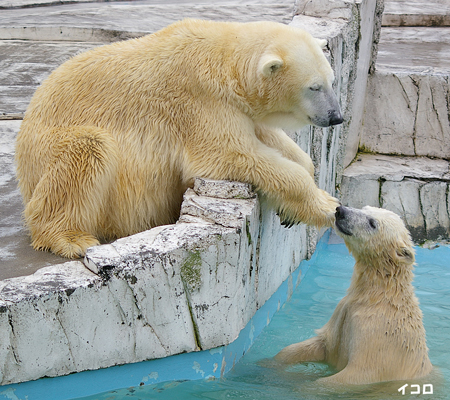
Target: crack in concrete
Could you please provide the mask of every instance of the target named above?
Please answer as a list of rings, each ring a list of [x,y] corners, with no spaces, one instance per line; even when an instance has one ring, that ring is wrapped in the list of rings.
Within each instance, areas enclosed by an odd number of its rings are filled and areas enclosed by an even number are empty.
[[[437,109],[436,106],[434,99],[434,91],[430,83],[430,95],[431,99],[432,107],[433,110],[436,115],[437,120],[440,127],[441,134],[444,140],[444,131],[445,133],[444,127],[443,125]]]
[[[199,330],[195,320],[193,308],[192,307],[190,293],[183,279],[181,279],[183,285],[189,312],[193,328],[194,338],[194,339],[196,346],[196,351],[203,350],[201,342]]]
[[[418,191],[419,209],[423,219],[424,225],[424,231],[426,235],[428,231],[427,227],[427,223],[424,211],[422,199],[422,190],[424,186],[424,185],[420,186],[419,185]]]
[[[71,357],[72,363],[74,366],[75,364],[75,359],[72,350],[71,342],[64,326],[63,325],[61,320],[59,316],[60,308],[58,308],[55,314],[55,318],[59,325],[65,337],[66,337],[68,350]]]
[[[260,212],[259,215],[259,225],[258,234],[255,251],[255,269],[254,273],[255,273],[254,277],[255,293],[255,298],[258,299],[259,283],[259,275],[260,257],[260,253],[261,239],[263,226],[262,221],[262,212]],[[259,309],[259,305],[258,301],[256,301],[256,305],[257,309]]]
[[[448,77],[444,77],[444,81],[446,82],[447,86],[447,92],[445,97],[447,109],[447,114],[449,129],[450,127],[450,92],[449,79]]]
[[[449,201],[450,201],[449,197],[450,189],[450,185],[447,184],[446,189],[446,194],[445,192],[446,200],[446,206],[447,216],[450,221],[450,206]]]
[[[416,87],[417,91],[417,97],[416,110],[412,112],[414,112],[414,117],[413,128],[412,137],[414,154],[417,156],[416,139],[417,134],[416,130],[418,111],[419,109],[420,91],[419,83],[411,76],[409,76],[414,86]]]
[[[379,207],[382,208],[383,208],[383,201],[382,186],[385,181],[386,183],[386,179],[382,177],[378,178],[379,189],[378,192],[378,199]]]
[[[402,93],[405,100],[409,109],[412,111],[413,111],[411,105],[411,101],[408,95],[402,82],[397,74],[393,74],[394,77],[396,78],[400,85],[402,89]]]
[[[10,310],[8,310],[8,324],[9,324],[11,328],[10,341],[10,346],[13,357],[16,365],[20,365],[22,363],[16,351],[17,343],[16,335],[15,332],[13,319]]]
[[[137,320],[142,320],[143,326],[149,327],[161,346],[166,352],[168,351],[167,346],[165,346],[156,331],[147,319],[142,310],[139,304],[139,299],[138,301],[137,296],[134,291],[129,282],[125,279],[126,284],[132,295],[134,300],[134,304],[138,312]],[[137,340],[136,338],[137,330],[133,328],[134,344],[134,355],[136,358],[136,352]]]

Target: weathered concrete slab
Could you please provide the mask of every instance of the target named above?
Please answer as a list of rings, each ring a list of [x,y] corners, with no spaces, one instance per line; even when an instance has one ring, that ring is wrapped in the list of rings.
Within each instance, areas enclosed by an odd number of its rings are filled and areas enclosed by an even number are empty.
[[[345,170],[345,176],[350,176],[354,177],[359,175],[363,175],[371,180],[378,177],[384,180],[396,181],[400,181],[405,178],[414,178],[428,181],[433,180],[441,180],[445,181],[450,180],[449,165],[449,161],[440,159],[434,159],[423,157],[393,157],[385,155],[375,154],[360,154],[355,162]]]
[[[421,243],[426,240],[448,239],[450,235],[450,227],[448,203],[450,176],[450,162],[446,160],[421,157],[397,157],[373,154],[360,154],[355,162],[346,169],[343,176],[341,190],[341,200],[343,204],[358,208],[368,205],[385,208],[397,213],[403,218],[415,241]]]
[[[393,28],[383,27],[381,33],[376,72],[369,76],[363,124],[361,132],[360,146],[363,150],[385,154],[414,155],[450,159],[450,122],[448,118],[450,111],[448,99],[450,94],[450,48],[448,40],[450,33],[450,28],[415,28],[411,27]]]
[[[414,72],[432,72],[448,74],[448,66],[450,62],[450,48],[448,40],[450,33],[450,27],[439,27],[429,28],[407,27],[396,28],[382,27],[381,32],[377,62],[378,66],[384,66],[395,67]]]
[[[427,156],[450,159],[450,121],[448,117],[450,110],[448,99],[450,95],[450,69],[446,75],[433,73],[421,74],[393,71],[387,68],[379,68],[376,73],[369,77],[363,128],[361,136],[360,147],[368,151],[387,154]]]
[[[2,40],[0,43],[0,52],[2,56],[0,59],[0,115],[17,114],[23,114],[27,107],[32,96],[37,88],[51,72],[53,70],[73,56],[77,54],[102,44],[103,43],[49,42],[17,41],[13,40]]]
[[[430,1],[420,0],[385,0],[385,9],[382,22],[384,26],[450,26],[450,3],[446,0],[434,0]]]
[[[115,41],[154,32],[178,20],[185,18],[198,18],[225,21],[248,22],[254,20],[267,20],[288,23],[292,20],[294,4],[292,0],[280,0],[275,2],[268,0],[248,0],[244,2],[233,0],[220,0],[213,2],[205,1],[185,1],[169,0],[164,2],[147,0],[140,0],[131,2],[108,2],[67,4],[51,7],[40,7],[2,10],[0,17],[0,39],[7,39],[94,41]]]

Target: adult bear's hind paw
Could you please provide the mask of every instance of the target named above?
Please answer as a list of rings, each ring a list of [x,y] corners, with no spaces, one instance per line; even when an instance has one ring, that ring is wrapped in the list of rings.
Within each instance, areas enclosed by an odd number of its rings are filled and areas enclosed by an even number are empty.
[[[72,259],[84,257],[87,248],[97,245],[99,245],[99,241],[95,237],[90,234],[78,231],[70,230],[55,233],[49,241],[52,244],[49,246],[45,246],[38,243],[33,243],[33,247],[38,250],[49,250],[54,253],[63,257]]]

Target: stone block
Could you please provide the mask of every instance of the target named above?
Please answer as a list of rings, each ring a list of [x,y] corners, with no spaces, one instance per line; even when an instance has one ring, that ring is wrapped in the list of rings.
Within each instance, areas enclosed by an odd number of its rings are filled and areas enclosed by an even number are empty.
[[[427,236],[424,221],[424,217],[422,211],[422,207],[419,192],[425,182],[413,179],[405,179],[401,181],[384,181],[381,186],[381,207],[392,211],[401,216],[412,237],[416,241],[420,242]]]
[[[367,90],[364,119],[362,126],[360,147],[367,151],[385,154],[415,156],[415,149],[413,136],[418,97],[418,91],[412,79],[407,75],[403,75],[386,72],[378,72],[369,76]]]
[[[369,176],[363,175],[358,176],[344,175],[341,184],[341,193],[340,198],[343,205],[356,208],[361,208],[367,205],[376,207],[380,206],[379,200],[380,192],[380,182],[375,178],[370,178]]]
[[[23,380],[28,380],[43,376],[52,376],[69,373],[75,369],[75,363],[68,337],[69,332],[61,322],[59,312],[64,302],[71,301],[71,297],[88,289],[96,291],[102,286],[100,278],[88,270],[79,262],[69,262],[60,265],[43,268],[32,275],[4,280],[0,282],[0,331],[4,334],[0,354],[1,384]],[[73,323],[78,324],[81,319],[73,319]]]
[[[415,127],[414,133],[415,141],[415,153],[419,156],[435,157],[447,159],[450,158],[450,122],[449,118],[450,108],[448,100],[450,96],[449,76],[433,75],[413,75],[412,79],[418,88],[419,95],[416,112]]]
[[[242,222],[246,215],[250,213],[255,206],[256,202],[256,194],[253,193],[253,199],[236,198],[232,199],[226,198],[216,198],[197,195],[194,190],[189,189],[185,192],[179,222],[185,222],[184,216],[195,217],[227,227],[238,229],[242,228]],[[246,190],[243,195],[236,194],[236,196],[245,196]]]
[[[450,225],[448,203],[448,186],[450,179],[450,162],[445,160],[420,157],[399,157],[371,154],[360,154],[355,162],[346,169],[342,180],[341,193],[341,200],[343,204],[359,208],[365,205],[370,205],[388,209],[401,216],[411,233],[413,240],[419,244],[427,240],[448,239],[450,232]]]
[[[220,181],[202,178],[195,178],[193,191],[199,196],[213,197],[220,199],[249,199],[257,197],[250,184],[240,182]]]
[[[450,236],[450,224],[447,200],[448,194],[448,186],[447,182],[441,182],[435,181],[424,184],[420,189],[420,197],[426,229],[427,238],[432,239],[444,239],[448,240]]]

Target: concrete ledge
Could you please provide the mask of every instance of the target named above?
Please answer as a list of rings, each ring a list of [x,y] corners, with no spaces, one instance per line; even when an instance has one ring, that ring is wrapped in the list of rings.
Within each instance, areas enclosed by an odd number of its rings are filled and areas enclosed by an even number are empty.
[[[433,0],[429,1],[419,0],[391,0],[386,2],[383,18],[383,26],[423,26],[427,27],[436,26],[450,26],[450,5],[447,0]]]
[[[276,290],[306,255],[306,227],[295,227],[297,235],[279,225],[278,217],[266,210],[263,218],[257,197],[246,184],[196,180],[195,189],[186,191],[180,223],[156,228],[109,244],[89,249],[84,262],[93,272],[87,270],[81,262],[70,262],[40,269],[34,275],[1,281],[0,289],[0,331],[2,335],[2,350],[0,354],[0,379],[3,384],[35,379],[44,376],[55,376],[88,369],[94,369],[216,347],[232,342],[258,309]],[[207,192],[209,197],[198,195]]]
[[[154,384],[160,382],[167,382],[202,379],[217,379],[226,375],[249,349],[262,331],[269,323],[274,315],[289,298],[304,276],[309,267],[314,264],[317,252],[310,260],[302,263],[255,314],[246,326],[240,333],[238,338],[228,345],[205,351],[186,353],[164,358],[129,364],[121,365],[102,370],[88,371],[42,380],[31,381],[8,385],[0,387],[0,399],[31,400],[67,400],[87,396],[92,396],[98,393],[146,384]],[[332,241],[327,233],[318,244],[318,248],[322,248]]]

